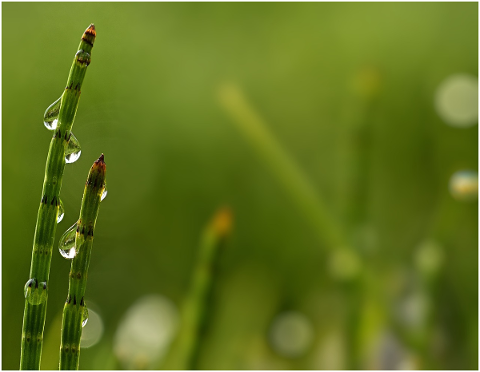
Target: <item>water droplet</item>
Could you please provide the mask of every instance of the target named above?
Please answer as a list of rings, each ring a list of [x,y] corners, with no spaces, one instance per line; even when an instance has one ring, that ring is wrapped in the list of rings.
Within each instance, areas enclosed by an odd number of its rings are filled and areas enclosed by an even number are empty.
[[[77,251],[75,245],[76,234],[77,222],[75,222],[61,237],[59,241],[59,251],[62,256],[67,259],[73,259],[76,255]]]
[[[89,314],[87,306],[84,304],[82,319],[82,328],[83,326],[84,328],[88,321]]]
[[[101,201],[103,201],[107,195],[108,191],[107,190],[107,184],[105,180],[105,183],[103,191],[101,197]]]
[[[44,123],[45,127],[49,130],[55,130],[57,126],[58,120],[59,110],[60,112],[61,100],[62,96],[59,98],[46,109],[44,116]]]
[[[60,204],[58,208],[57,223],[59,223],[63,220],[64,214],[64,208],[63,203],[60,199]]]
[[[47,293],[47,282],[39,282],[34,278],[30,278],[26,283],[24,289],[24,293],[25,297],[30,304],[34,305],[38,305],[46,301]]]
[[[81,154],[81,148],[80,144],[78,140],[74,135],[72,132],[67,146],[67,147],[65,151],[65,159],[66,163],[72,163],[79,159],[79,158]]]
[[[457,172],[452,175],[449,186],[452,196],[456,199],[462,201],[469,201],[476,200],[478,196],[478,173],[474,171],[467,170],[463,170]]]
[[[82,331],[81,341],[80,348],[87,348],[92,346],[98,343],[102,337],[104,328],[102,319],[98,313],[93,310],[94,306],[90,301],[89,303],[90,307],[88,311],[88,317],[89,319],[87,324]]]

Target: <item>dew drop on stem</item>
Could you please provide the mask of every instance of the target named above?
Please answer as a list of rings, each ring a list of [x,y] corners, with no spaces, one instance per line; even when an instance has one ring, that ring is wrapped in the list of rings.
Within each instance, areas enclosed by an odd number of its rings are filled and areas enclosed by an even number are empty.
[[[106,197],[108,192],[107,189],[107,182],[105,181],[104,187],[101,197],[101,201],[103,201]]]
[[[77,222],[75,222],[61,237],[59,241],[59,251],[62,256],[66,259],[73,259],[76,255],[77,251],[75,245],[76,234]]]
[[[25,297],[29,303],[33,305],[37,305],[41,304],[45,302],[47,297],[47,282],[39,282],[34,278],[30,278],[26,283],[24,289],[24,293]]]
[[[86,327],[84,326],[87,324],[88,320],[88,315],[89,317],[88,310],[88,309],[86,305],[84,303],[82,318],[82,327]]]
[[[79,158],[81,154],[81,148],[80,144],[78,140],[74,135],[72,132],[71,135],[65,151],[65,159],[66,163],[72,163],[79,159]]]
[[[49,130],[55,130],[57,126],[58,122],[58,118],[61,104],[61,100],[62,96],[59,98],[46,109],[44,116],[44,123],[45,127]]]
[[[64,208],[63,203],[60,199],[60,203],[58,209],[57,219],[57,223],[59,223],[63,220],[64,216]]]

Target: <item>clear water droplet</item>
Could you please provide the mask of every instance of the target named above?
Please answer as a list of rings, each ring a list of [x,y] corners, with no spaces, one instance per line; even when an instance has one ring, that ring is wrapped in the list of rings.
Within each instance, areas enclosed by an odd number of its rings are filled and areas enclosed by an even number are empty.
[[[105,180],[105,183],[103,191],[101,197],[101,201],[103,201],[106,197],[108,192],[107,189],[107,183]]]
[[[38,305],[46,301],[47,293],[47,282],[39,282],[34,278],[30,278],[26,283],[24,289],[24,293],[25,297],[30,304],[34,305]]]
[[[59,113],[61,104],[61,100],[62,96],[59,98],[46,109],[44,116],[44,123],[45,127],[49,130],[55,130],[57,126]]]
[[[72,163],[79,159],[79,158],[81,154],[81,148],[80,144],[78,140],[74,135],[72,132],[67,146],[67,147],[65,151],[65,159],[66,163]]]
[[[58,208],[57,223],[59,223],[63,220],[64,214],[64,208],[63,203],[60,199],[60,204]]]
[[[88,320],[89,312],[88,314],[88,309],[86,305],[84,305],[82,319],[82,327],[85,327],[86,323],[87,325]]]
[[[61,237],[59,241],[59,251],[62,256],[67,259],[73,259],[76,255],[77,251],[75,245],[76,234],[77,222],[75,222]]]

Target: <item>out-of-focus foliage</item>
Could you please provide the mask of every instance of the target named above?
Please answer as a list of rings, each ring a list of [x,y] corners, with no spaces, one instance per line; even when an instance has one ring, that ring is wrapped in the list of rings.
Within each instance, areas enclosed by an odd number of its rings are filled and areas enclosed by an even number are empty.
[[[89,165],[103,152],[108,168],[108,193],[98,219],[86,298],[99,317],[103,332],[98,344],[82,349],[80,367],[84,369],[161,368],[161,361],[142,354],[123,364],[117,331],[131,308],[148,300],[180,306],[187,290],[202,230],[220,205],[229,205],[236,219],[232,235],[221,255],[199,361],[200,368],[227,369],[411,368],[476,369],[478,360],[477,201],[457,196],[464,182],[451,194],[450,178],[458,171],[477,171],[478,132],[474,106],[478,71],[478,4],[471,3],[166,4],[162,3],[3,3],[2,8],[2,368],[15,370],[19,365],[24,284],[28,279],[34,228],[51,133],[42,124],[43,111],[61,95],[80,34],[93,21],[98,34],[73,132],[83,147],[79,161],[66,166],[62,191],[66,215],[58,227],[57,238],[75,221]],[[329,247],[314,228],[289,187],[241,131],[220,96],[226,84],[241,91],[270,134],[312,186],[332,220],[341,228],[347,247]],[[57,368],[60,333],[59,316],[67,293],[69,262],[53,254],[42,368]],[[164,339],[143,324],[164,354]],[[463,94],[469,95],[458,102],[448,100]],[[464,80],[447,86],[456,75]],[[166,323],[155,318],[152,328]]]

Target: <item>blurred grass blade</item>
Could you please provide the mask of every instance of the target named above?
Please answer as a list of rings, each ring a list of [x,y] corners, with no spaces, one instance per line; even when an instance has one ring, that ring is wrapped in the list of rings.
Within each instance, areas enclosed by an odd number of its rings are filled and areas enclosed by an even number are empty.
[[[180,328],[171,350],[168,356],[166,368],[171,369],[181,369],[186,370],[198,368],[198,357],[201,341],[201,337],[204,332],[207,321],[212,289],[215,278],[216,267],[218,260],[219,250],[224,243],[226,238],[230,234],[232,227],[232,218],[231,211],[226,208],[222,208],[215,215],[202,234],[197,260],[195,265],[189,290],[185,299],[181,312],[181,319]]]
[[[313,227],[322,243],[326,243],[329,249],[345,246],[345,242],[340,226],[334,221],[314,187],[288,154],[269,131],[265,123],[248,102],[238,87],[231,84],[226,84],[220,87],[219,96],[221,105],[232,118],[238,129],[254,147],[277,177]]]

